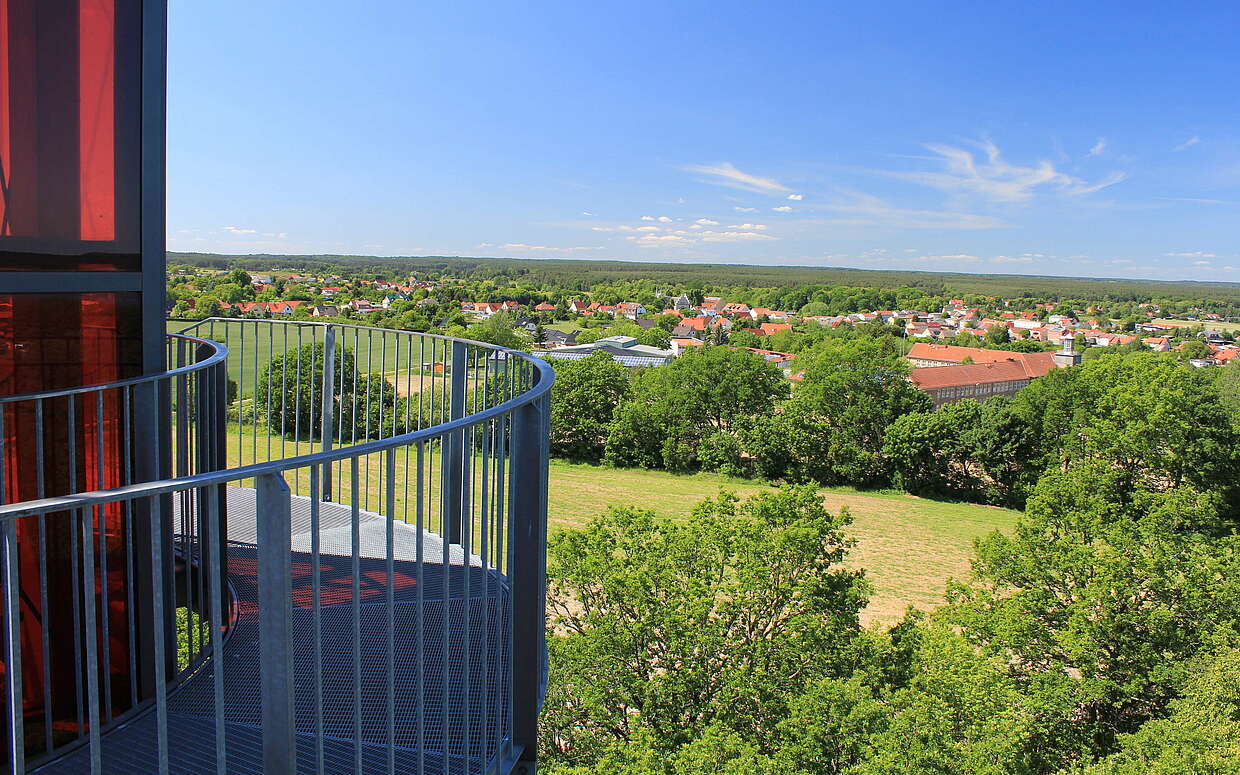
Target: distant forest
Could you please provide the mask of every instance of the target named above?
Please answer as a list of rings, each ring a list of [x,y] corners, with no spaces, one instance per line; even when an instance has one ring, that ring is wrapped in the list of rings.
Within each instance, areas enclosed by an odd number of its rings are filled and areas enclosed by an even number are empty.
[[[909,287],[923,290],[929,295],[975,294],[1008,298],[1019,297],[1143,301],[1154,299],[1204,299],[1240,303],[1240,283],[1108,279],[881,270],[720,264],[656,263],[625,261],[444,257],[384,257],[341,255],[230,255],[168,252],[168,262],[211,268],[241,268],[251,271],[289,271],[303,273],[387,277],[397,274],[443,274],[476,280],[506,278],[532,283],[584,290],[601,283],[642,280],[686,286],[714,287],[725,276],[730,285],[772,287],[811,284],[886,288]]]

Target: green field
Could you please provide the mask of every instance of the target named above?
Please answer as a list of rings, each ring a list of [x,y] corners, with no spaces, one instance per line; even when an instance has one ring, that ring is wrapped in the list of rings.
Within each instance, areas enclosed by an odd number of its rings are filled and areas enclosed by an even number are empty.
[[[859,541],[851,553],[851,564],[865,569],[876,590],[862,618],[868,622],[894,623],[909,604],[926,609],[941,604],[946,579],[967,577],[973,539],[997,530],[1012,531],[1019,512],[989,506],[935,501],[899,493],[860,492],[849,488],[830,488],[821,490],[828,509],[834,511],[847,506],[854,521],[848,532]],[[615,469],[555,461],[550,468],[549,522],[552,531],[579,526],[614,504],[650,509],[671,519],[683,517],[701,500],[715,496],[722,487],[743,496],[771,489],[768,485],[711,474],[678,475],[639,469]]]
[[[1234,333],[1240,330],[1240,323],[1232,322],[1204,321],[1191,321],[1171,319],[1153,319],[1154,324],[1178,327],[1187,327],[1204,326],[1207,330],[1211,330],[1226,333]]]

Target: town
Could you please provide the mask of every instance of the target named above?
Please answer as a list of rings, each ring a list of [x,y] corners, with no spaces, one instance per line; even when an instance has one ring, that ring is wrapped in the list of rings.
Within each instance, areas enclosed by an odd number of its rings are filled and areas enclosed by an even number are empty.
[[[176,265],[169,274],[169,317],[185,320],[214,316],[249,318],[346,320],[409,330],[461,335],[525,349],[544,359],[577,360],[602,351],[627,368],[660,367],[694,348],[717,344],[745,350],[779,366],[793,383],[803,378],[796,356],[824,338],[854,329],[893,335],[904,341],[902,354],[912,366],[909,377],[937,406],[967,397],[1010,396],[1051,369],[1074,365],[1104,352],[1135,351],[1172,352],[1196,368],[1225,366],[1240,354],[1230,331],[1239,325],[1217,312],[1191,307],[1180,317],[1165,317],[1162,305],[1151,301],[1122,305],[1123,318],[1114,317],[1115,305],[991,297],[947,298],[923,297],[928,304],[916,309],[868,309],[828,315],[825,302],[810,301],[795,310],[773,309],[679,288],[659,288],[642,294],[643,300],[618,300],[610,289],[573,293],[544,288],[509,299],[500,292],[483,301],[462,298],[471,288],[468,278],[446,275],[381,279],[288,272],[209,269]]]

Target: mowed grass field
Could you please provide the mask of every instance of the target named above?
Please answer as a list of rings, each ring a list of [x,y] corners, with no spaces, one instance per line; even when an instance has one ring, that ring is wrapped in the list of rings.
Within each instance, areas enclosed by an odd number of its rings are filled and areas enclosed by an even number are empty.
[[[821,491],[828,509],[834,512],[847,506],[854,522],[846,531],[857,540],[848,564],[864,569],[875,590],[862,620],[891,624],[900,618],[908,604],[927,610],[942,604],[946,579],[967,577],[973,540],[997,530],[1011,532],[1020,513],[991,506],[935,501],[899,493],[862,492],[846,488],[828,488]],[[720,489],[728,489],[743,497],[773,489],[770,485],[709,474],[680,475],[637,469],[615,469],[557,461],[550,463],[549,522],[551,531],[581,526],[613,505],[627,505],[651,510],[670,519],[684,518],[699,501],[716,496]]]
[[[1240,331],[1240,323],[1232,322],[1206,321],[1190,321],[1170,319],[1156,319],[1151,322],[1160,325],[1179,327],[1185,327],[1204,326],[1207,330],[1211,330],[1226,333],[1235,333]]]

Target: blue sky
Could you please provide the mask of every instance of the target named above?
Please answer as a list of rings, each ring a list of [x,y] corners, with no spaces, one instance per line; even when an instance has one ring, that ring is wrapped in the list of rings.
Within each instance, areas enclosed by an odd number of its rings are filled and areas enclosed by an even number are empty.
[[[422,2],[291,0],[172,2],[169,77],[169,249],[194,251],[546,257],[747,263],[1240,281],[1240,4],[1233,2],[958,3],[688,2]]]

